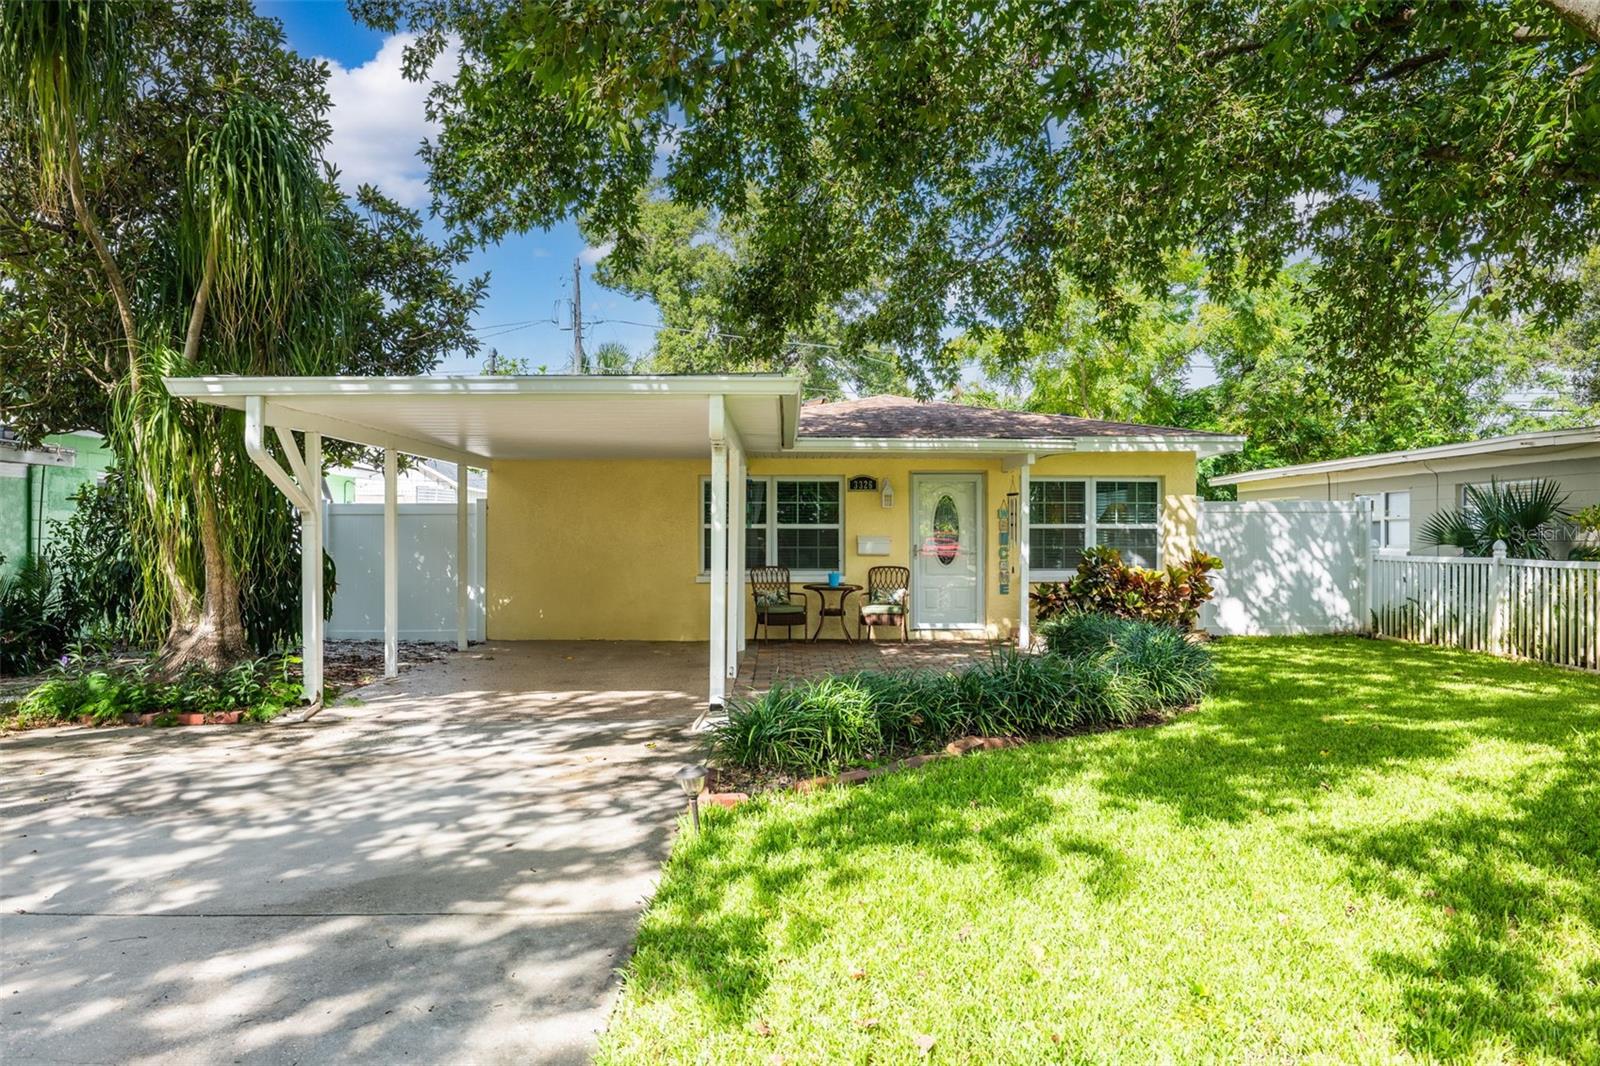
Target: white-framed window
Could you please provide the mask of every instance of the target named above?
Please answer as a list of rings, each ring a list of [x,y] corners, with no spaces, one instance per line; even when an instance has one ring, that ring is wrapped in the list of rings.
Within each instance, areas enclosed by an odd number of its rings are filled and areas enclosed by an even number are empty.
[[[1537,483],[1537,479],[1517,479],[1513,480],[1499,480],[1462,484],[1458,493],[1461,510],[1471,510],[1475,508],[1468,491],[1474,488],[1486,494],[1496,487],[1502,492],[1514,488],[1523,493],[1530,491]]]
[[[1373,494],[1357,494],[1352,498],[1359,503],[1366,503],[1370,508],[1369,540],[1374,549],[1389,549],[1408,550],[1411,542],[1410,527],[1410,491],[1393,491]]]
[[[1127,564],[1153,568],[1160,564],[1159,533],[1161,492],[1159,479],[1125,478],[1035,478],[1030,481],[1029,522],[1029,567],[1031,580],[1064,580],[1072,576],[1086,546],[1116,547]]]
[[[842,567],[844,541],[843,530],[844,486],[842,477],[817,476],[805,477],[748,477],[746,484],[746,561],[748,566],[775,565],[790,568],[795,579],[817,577]],[[701,574],[709,573],[711,552],[711,478],[701,478],[702,537]]]

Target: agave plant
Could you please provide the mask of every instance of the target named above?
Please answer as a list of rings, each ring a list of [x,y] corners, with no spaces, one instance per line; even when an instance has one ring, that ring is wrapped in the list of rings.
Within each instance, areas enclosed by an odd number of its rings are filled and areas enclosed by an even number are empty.
[[[1467,486],[1464,493],[1466,505],[1460,509],[1436,512],[1420,529],[1421,542],[1426,545],[1459,547],[1468,555],[1484,557],[1492,555],[1495,542],[1504,541],[1509,557],[1539,559],[1550,558],[1547,534],[1567,516],[1563,508],[1568,497],[1554,480],[1540,479],[1524,484],[1501,484],[1493,480],[1487,488]]]

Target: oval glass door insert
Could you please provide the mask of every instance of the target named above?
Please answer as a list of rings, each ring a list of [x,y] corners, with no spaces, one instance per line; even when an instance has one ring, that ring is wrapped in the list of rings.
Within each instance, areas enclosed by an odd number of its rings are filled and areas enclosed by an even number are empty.
[[[959,513],[955,502],[950,494],[944,494],[938,501],[934,510],[932,523],[935,555],[943,565],[950,565],[958,554],[960,539],[960,526]]]

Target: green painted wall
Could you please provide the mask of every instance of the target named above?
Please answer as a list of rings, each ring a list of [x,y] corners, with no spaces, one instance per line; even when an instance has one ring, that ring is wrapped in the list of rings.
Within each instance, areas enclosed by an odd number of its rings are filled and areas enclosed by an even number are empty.
[[[354,476],[331,473],[325,473],[324,480],[333,503],[351,503],[355,501],[355,480]]]
[[[22,558],[50,542],[52,520],[66,520],[75,510],[74,495],[84,483],[95,480],[112,462],[112,455],[98,436],[70,433],[47,436],[44,443],[75,449],[77,463],[71,467],[49,466],[26,466],[18,477],[0,476],[0,553],[6,560],[0,566],[0,576],[9,575]]]

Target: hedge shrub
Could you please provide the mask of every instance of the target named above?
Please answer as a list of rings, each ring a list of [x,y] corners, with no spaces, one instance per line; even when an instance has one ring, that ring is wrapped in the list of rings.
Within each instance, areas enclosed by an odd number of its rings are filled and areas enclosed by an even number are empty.
[[[712,735],[713,756],[718,762],[757,770],[804,774],[830,773],[898,752],[931,751],[962,735],[1047,737],[1087,728],[1130,723],[1146,712],[1196,701],[1212,677],[1209,653],[1172,627],[1110,620],[1109,627],[1075,617],[1072,624],[1051,627],[1057,642],[1071,642],[1077,650],[1069,654],[1027,655],[1003,648],[988,660],[960,671],[893,673],[868,671],[781,684],[755,698],[730,700],[727,719]]]

